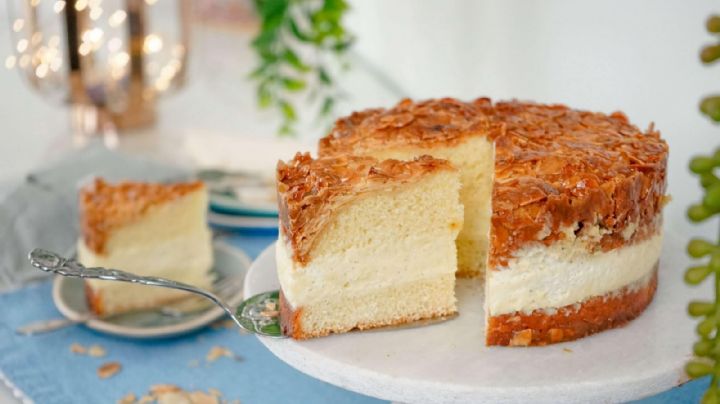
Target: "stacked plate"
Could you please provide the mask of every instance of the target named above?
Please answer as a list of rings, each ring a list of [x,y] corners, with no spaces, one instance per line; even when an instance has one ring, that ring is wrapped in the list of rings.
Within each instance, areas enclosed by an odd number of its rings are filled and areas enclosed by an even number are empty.
[[[207,184],[209,192],[209,205],[208,219],[211,225],[222,230],[226,230],[257,234],[276,234],[278,226],[278,215],[275,186],[272,178],[256,173],[241,171],[228,171],[213,169],[207,169],[198,171],[198,177]]]

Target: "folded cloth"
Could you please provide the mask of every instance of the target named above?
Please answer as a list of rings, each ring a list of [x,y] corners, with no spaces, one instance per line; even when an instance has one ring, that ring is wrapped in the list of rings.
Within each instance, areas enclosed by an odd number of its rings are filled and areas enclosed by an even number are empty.
[[[78,235],[76,197],[78,186],[83,182],[95,176],[101,176],[113,181],[125,179],[151,181],[174,181],[188,178],[191,174],[190,170],[170,166],[109,150],[100,145],[94,144],[84,149],[71,152],[49,165],[29,174],[25,179],[13,184],[4,184],[0,189],[0,291],[20,286],[29,281],[46,275],[31,267],[27,261],[27,253],[36,246],[71,255]]]

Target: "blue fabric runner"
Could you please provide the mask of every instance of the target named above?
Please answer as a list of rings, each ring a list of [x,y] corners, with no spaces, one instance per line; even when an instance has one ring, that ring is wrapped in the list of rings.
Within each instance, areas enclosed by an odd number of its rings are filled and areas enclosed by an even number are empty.
[[[311,378],[286,365],[275,357],[251,335],[243,335],[232,329],[203,329],[189,335],[169,339],[153,340],[131,340],[100,334],[81,326],[76,326],[49,334],[30,337],[17,336],[13,331],[19,326],[36,320],[55,318],[60,315],[53,305],[50,293],[50,283],[45,281],[0,296],[0,369],[12,383],[28,397],[38,403],[89,403],[114,402],[132,391],[140,398],[152,385],[166,383],[175,384],[187,390],[206,390],[216,388],[229,400],[238,399],[244,403],[276,403],[299,402],[328,403],[372,403],[381,401],[344,390]],[[657,403],[697,403],[707,385],[707,380],[700,380],[640,402],[644,404]],[[273,241],[274,237],[234,235],[229,239],[232,244],[243,249],[253,258]],[[100,358],[72,354],[69,347],[73,342],[87,347],[96,343],[107,349],[107,356]],[[119,361],[122,365],[122,371],[112,378],[100,380],[96,374],[96,368],[106,361]],[[210,363],[204,359],[213,346],[224,346],[244,359],[238,361],[225,357]]]

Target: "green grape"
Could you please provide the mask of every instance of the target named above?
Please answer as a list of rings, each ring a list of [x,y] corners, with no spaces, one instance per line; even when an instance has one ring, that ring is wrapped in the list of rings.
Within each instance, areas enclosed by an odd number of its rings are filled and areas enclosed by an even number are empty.
[[[704,220],[711,216],[714,213],[701,204],[697,204],[690,207],[687,212],[689,219],[695,222],[699,222]]]
[[[716,121],[720,120],[720,97],[717,96],[705,97],[701,102],[700,107],[701,112],[707,115],[712,119]]]
[[[688,376],[692,378],[697,378],[705,376],[709,374],[713,371],[713,366],[706,361],[694,360],[687,363],[685,367],[685,370]]]
[[[699,322],[696,328],[696,332],[703,337],[708,338],[715,328],[716,325],[714,319],[709,318]]]
[[[687,246],[687,251],[690,256],[694,258],[700,258],[705,256],[713,252],[716,246],[707,241],[702,239],[697,238],[695,239],[691,239]]]
[[[708,32],[713,33],[720,33],[720,16],[715,15],[712,15],[707,19],[706,24],[706,28]]]
[[[702,340],[697,342],[696,342],[693,347],[693,351],[695,355],[700,356],[706,356],[710,354],[714,346],[712,341],[708,340]]]
[[[714,313],[715,309],[714,302],[700,301],[691,301],[688,306],[688,312],[691,316],[696,317],[707,315]]]
[[[716,210],[720,209],[720,184],[715,184],[707,188],[705,197],[703,199],[703,204],[711,210]]]

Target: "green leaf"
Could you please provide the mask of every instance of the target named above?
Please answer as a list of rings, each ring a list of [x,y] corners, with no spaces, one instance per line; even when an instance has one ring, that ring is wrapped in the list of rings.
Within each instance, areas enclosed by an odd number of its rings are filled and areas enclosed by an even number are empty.
[[[691,301],[688,306],[688,312],[691,316],[696,317],[708,315],[713,314],[715,310],[715,306],[714,302],[704,301]]]
[[[685,368],[686,374],[692,378],[697,378],[705,376],[709,374],[714,370],[711,364],[704,361],[698,360],[694,360],[687,363]]]
[[[289,78],[283,78],[282,83],[285,89],[289,91],[294,92],[299,91],[304,89],[306,85],[306,81],[297,79]]]
[[[711,171],[715,166],[715,162],[713,158],[705,156],[695,156],[690,162],[689,167],[692,172],[700,174]]]
[[[708,32],[713,33],[720,33],[720,16],[716,15],[712,15],[707,19],[706,24],[706,28]]]
[[[292,19],[289,20],[289,25],[291,33],[299,40],[303,42],[313,42],[313,37],[303,32],[298,26],[296,21]]]
[[[688,209],[687,214],[690,220],[695,222],[699,222],[704,220],[712,216],[713,212],[708,209],[702,204],[695,204]]]
[[[697,238],[693,238],[695,239],[691,239],[687,246],[687,251],[690,256],[694,258],[700,258],[705,256],[711,253],[715,250],[716,246],[713,244],[705,240]]]
[[[321,83],[322,83],[328,86],[332,84],[332,80],[330,76],[325,69],[321,67],[321,68],[318,69],[318,77]]]
[[[707,340],[703,340],[696,342],[693,346],[693,351],[696,356],[706,356],[711,353],[712,349],[714,345],[713,341]]]
[[[713,318],[708,318],[699,322],[696,327],[696,331],[701,337],[708,338],[715,329],[716,328],[716,324]]]
[[[283,114],[284,118],[289,121],[294,121],[297,119],[294,107],[288,102],[284,100],[280,100],[279,105]]]
[[[720,121],[720,96],[713,96],[704,98],[701,102],[700,107],[701,112],[709,117],[716,122]]]
[[[700,179],[701,185],[705,188],[707,188],[715,184],[720,184],[720,179],[716,175],[711,172],[708,172],[700,174]],[[717,165],[718,158],[713,158],[715,159]]]
[[[320,114],[323,115],[328,115],[332,112],[334,105],[335,101],[332,97],[327,97],[323,100],[323,104],[321,108]]]
[[[283,55],[283,59],[289,63],[293,67],[297,70],[301,72],[307,72],[311,70],[309,66],[302,62],[302,61],[295,52],[290,49],[286,49]]]
[[[710,387],[705,393],[702,398],[701,403],[702,404],[720,404],[720,400],[717,393],[717,390],[711,387]]]
[[[258,104],[260,108],[267,108],[271,105],[273,101],[273,97],[267,85],[260,85],[258,88]]]
[[[687,283],[692,285],[696,285],[701,283],[713,270],[710,266],[694,266],[696,267],[691,267],[686,270],[684,278]]]
[[[712,63],[720,59],[720,45],[709,45],[711,46],[706,46],[701,50],[700,54],[700,58],[703,63],[707,64]]]

